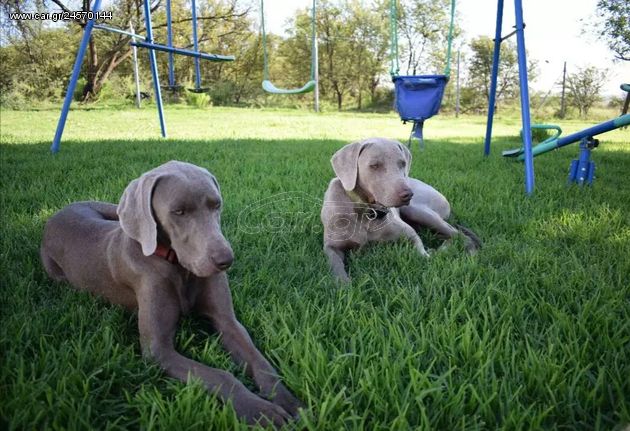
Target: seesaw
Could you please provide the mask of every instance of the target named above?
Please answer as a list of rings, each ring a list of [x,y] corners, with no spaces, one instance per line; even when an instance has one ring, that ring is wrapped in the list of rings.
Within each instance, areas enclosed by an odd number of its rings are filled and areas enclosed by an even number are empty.
[[[599,141],[593,137],[625,126],[630,125],[630,114],[624,114],[614,119],[609,120],[566,136],[560,137],[562,131],[560,127],[555,125],[536,124],[531,126],[532,129],[538,129],[555,130],[556,132],[554,136],[548,138],[532,148],[533,157],[563,147],[576,142],[580,142],[580,154],[578,159],[574,159],[571,163],[568,182],[574,182],[580,185],[591,184],[594,178],[595,167],[595,163],[590,159],[591,151],[599,145]],[[524,148],[503,151],[502,154],[505,157],[515,158],[520,161],[524,161]]]

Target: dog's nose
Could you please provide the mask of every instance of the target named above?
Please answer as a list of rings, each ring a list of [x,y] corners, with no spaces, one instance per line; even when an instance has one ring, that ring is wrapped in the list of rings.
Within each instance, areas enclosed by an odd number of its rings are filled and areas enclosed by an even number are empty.
[[[399,196],[402,202],[409,202],[413,196],[413,194],[412,190],[407,188],[402,191]]]
[[[222,271],[227,269],[232,265],[234,258],[233,253],[224,253],[214,256],[213,255],[213,260],[216,266]]]

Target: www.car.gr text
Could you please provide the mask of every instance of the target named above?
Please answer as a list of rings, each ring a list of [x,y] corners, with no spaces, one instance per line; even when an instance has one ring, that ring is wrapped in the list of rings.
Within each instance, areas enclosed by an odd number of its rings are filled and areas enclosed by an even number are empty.
[[[75,21],[98,20],[112,20],[112,11],[100,11],[96,12],[90,11],[62,11],[60,12],[30,12],[10,13],[9,16],[11,20],[26,20],[49,21],[57,22],[58,21]]]

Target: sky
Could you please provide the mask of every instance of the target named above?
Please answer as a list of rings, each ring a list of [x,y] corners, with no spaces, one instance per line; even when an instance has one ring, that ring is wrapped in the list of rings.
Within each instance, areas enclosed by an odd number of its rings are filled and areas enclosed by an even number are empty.
[[[623,82],[630,82],[630,62],[613,62],[613,54],[604,42],[597,39],[590,27],[595,17],[597,0],[523,0],[525,31],[525,45],[530,59],[536,60],[538,64],[538,79],[529,85],[538,91],[550,91],[562,77],[563,61],[567,61],[567,73],[575,72],[578,67],[594,66],[608,70],[608,77],[602,91],[606,95],[625,95],[618,87]],[[458,0],[457,8],[466,41],[481,34],[494,38],[497,0]],[[282,34],[284,24],[297,8],[310,7],[312,0],[265,0],[265,14],[268,31]],[[513,1],[505,0],[503,19],[503,34],[510,33],[515,22]]]

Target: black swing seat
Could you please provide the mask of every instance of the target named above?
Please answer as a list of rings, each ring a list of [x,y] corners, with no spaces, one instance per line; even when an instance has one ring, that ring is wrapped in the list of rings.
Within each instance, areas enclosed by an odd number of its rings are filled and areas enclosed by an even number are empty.
[[[184,88],[182,85],[176,84],[174,85],[162,85],[161,88],[167,91],[174,92],[179,92]]]
[[[187,88],[185,89],[189,92],[198,94],[203,93],[208,93],[210,89],[209,87],[201,87],[199,88]]]

